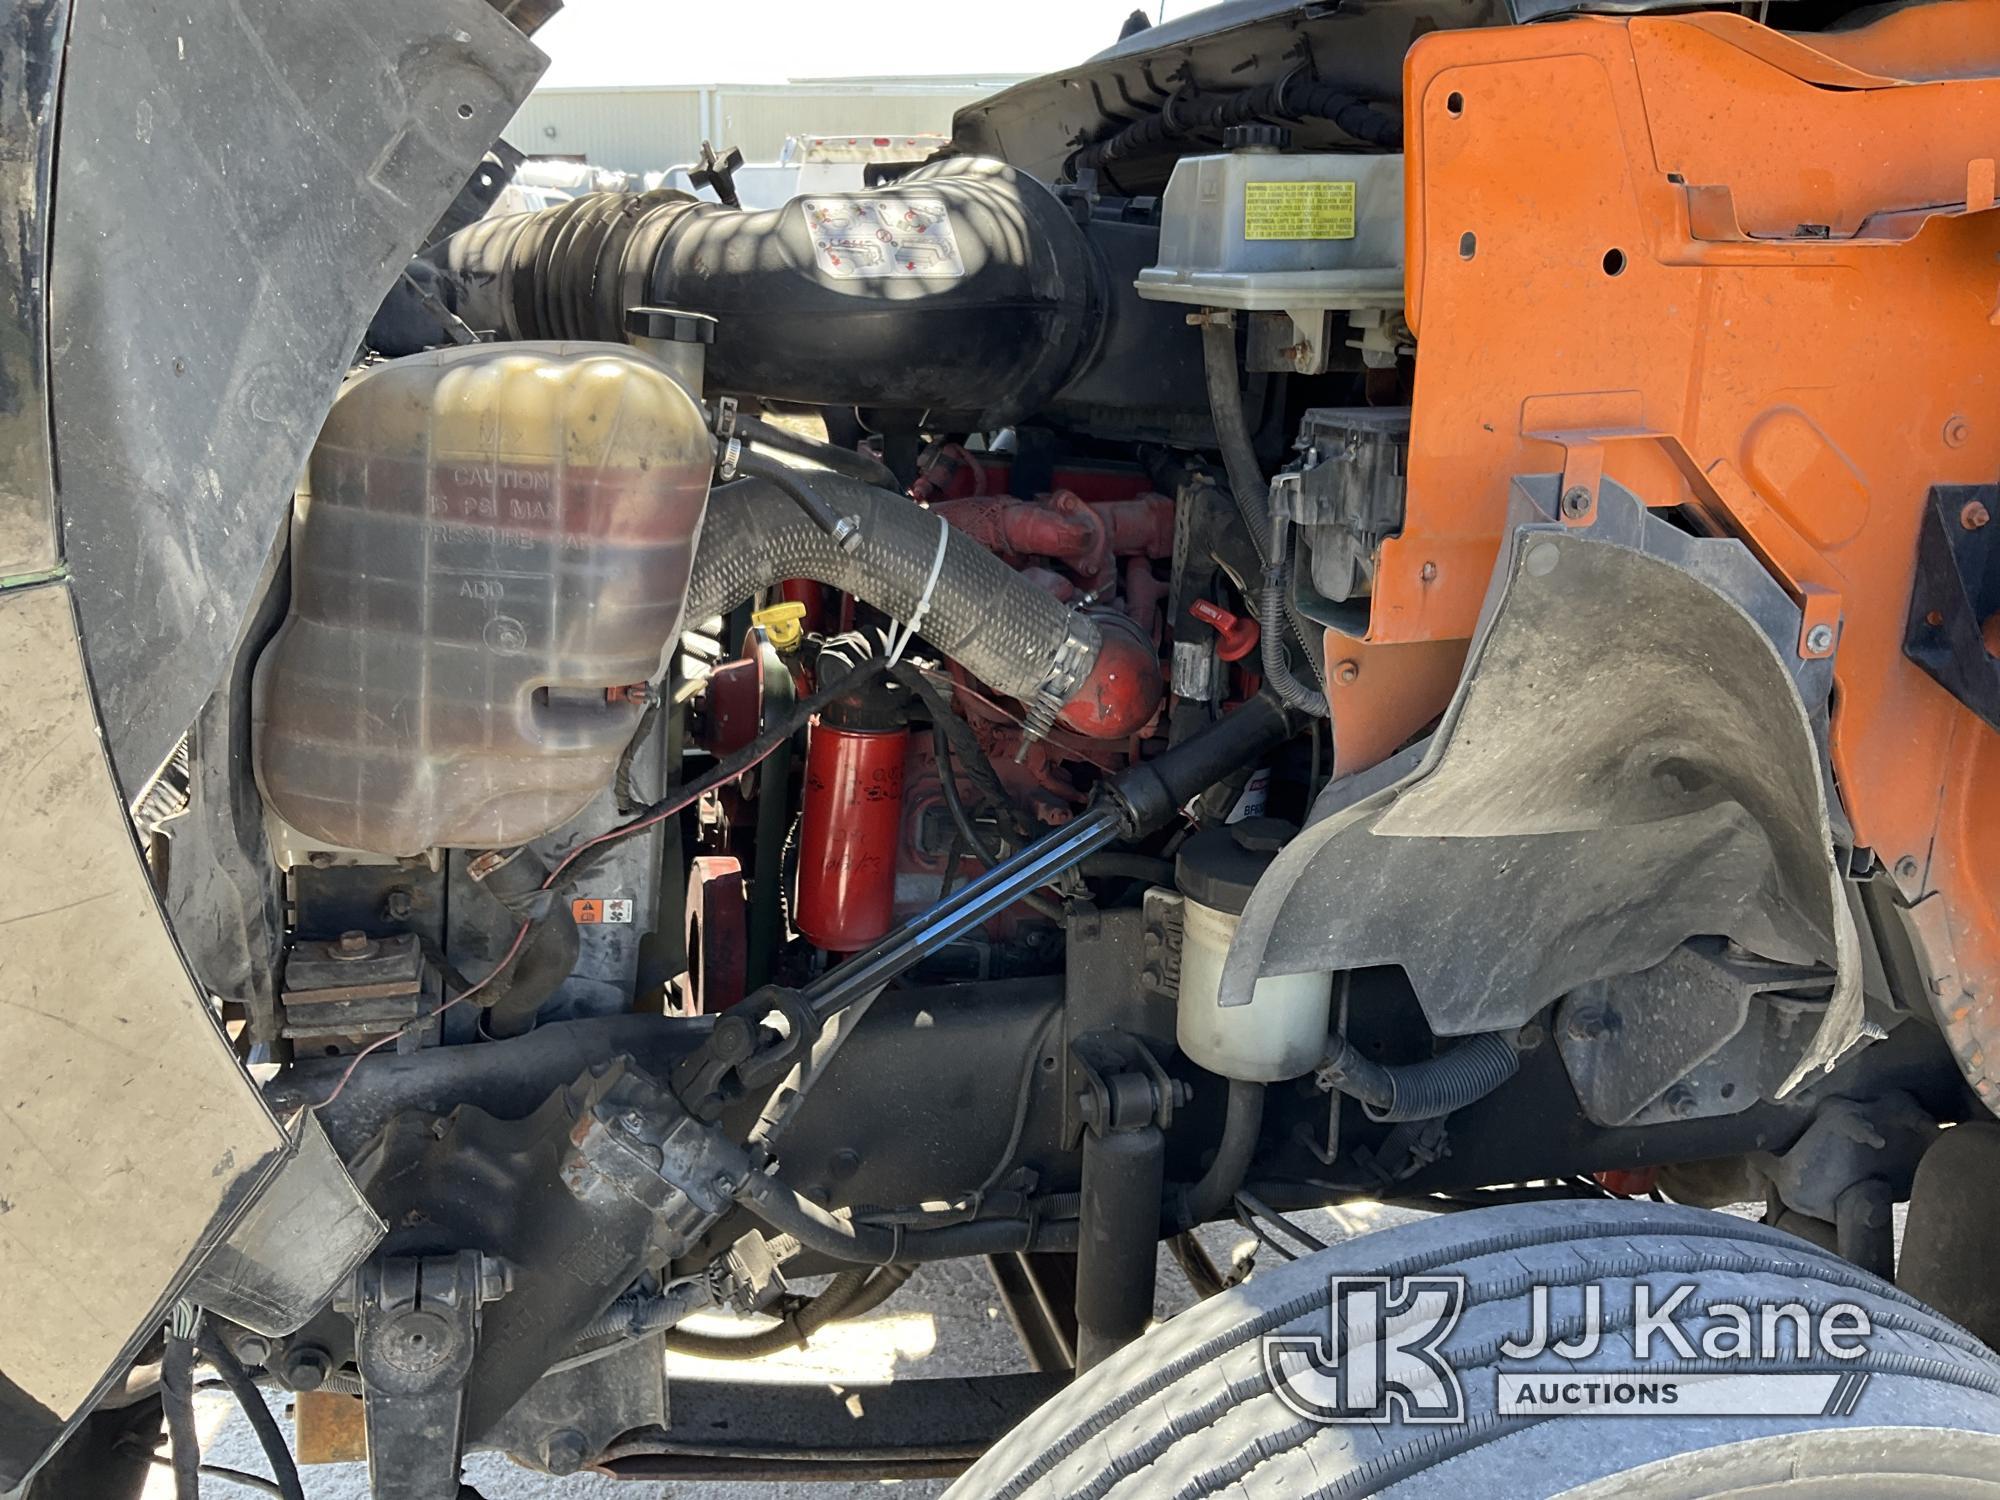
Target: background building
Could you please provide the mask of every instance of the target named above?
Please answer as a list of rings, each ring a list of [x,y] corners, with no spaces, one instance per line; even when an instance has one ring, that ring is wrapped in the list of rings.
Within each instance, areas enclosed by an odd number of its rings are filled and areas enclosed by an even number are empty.
[[[639,174],[693,161],[704,138],[719,150],[735,145],[748,163],[775,161],[788,136],[848,134],[901,135],[948,131],[954,111],[1020,80],[1012,76],[958,76],[917,79],[867,78],[798,81],[780,85],[703,85],[551,88],[538,90],[528,98],[504,136],[528,155],[579,158],[593,165]]]

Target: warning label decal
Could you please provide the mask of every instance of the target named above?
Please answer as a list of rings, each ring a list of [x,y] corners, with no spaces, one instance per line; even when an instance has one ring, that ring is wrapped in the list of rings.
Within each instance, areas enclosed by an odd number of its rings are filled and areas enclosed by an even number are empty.
[[[617,924],[630,924],[633,920],[633,901],[629,899],[609,899],[583,898],[572,901],[573,920],[580,925]]]
[[[819,270],[838,279],[962,279],[965,269],[944,200],[933,197],[898,195],[866,198],[832,197],[801,200]]]
[[[1356,184],[1352,181],[1247,182],[1244,186],[1244,238],[1248,241],[1353,239],[1356,233]]]

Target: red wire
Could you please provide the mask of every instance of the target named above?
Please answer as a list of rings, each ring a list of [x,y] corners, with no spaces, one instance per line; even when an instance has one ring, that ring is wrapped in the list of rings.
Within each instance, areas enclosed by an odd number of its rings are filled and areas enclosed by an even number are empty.
[[[377,1039],[352,1057],[332,1090],[311,1108],[320,1111],[333,1103],[349,1083],[362,1059],[478,993],[506,970],[518,954],[533,925],[532,921],[522,921],[507,951],[486,976],[426,1014]],[[587,851],[653,825],[684,809],[713,787],[697,787],[643,817],[614,828],[577,844],[552,868],[539,889],[550,890],[562,874]],[[777,739],[727,779],[733,781],[762,763],[785,741]]]
[[[385,1045],[399,1039],[413,1029],[427,1023],[478,992],[504,971],[517,955],[530,930],[532,923],[522,922],[504,956],[485,977],[426,1014],[381,1037],[355,1054],[331,1091],[311,1108],[323,1109],[335,1101],[347,1085],[362,1060]]]
[[[695,788],[643,817],[576,844],[552,869],[540,889],[549,890],[566,869],[588,850],[653,825],[683,810],[707,791],[725,783],[718,782],[711,786]],[[785,740],[776,739],[727,779],[733,781],[746,774],[774,753]]]

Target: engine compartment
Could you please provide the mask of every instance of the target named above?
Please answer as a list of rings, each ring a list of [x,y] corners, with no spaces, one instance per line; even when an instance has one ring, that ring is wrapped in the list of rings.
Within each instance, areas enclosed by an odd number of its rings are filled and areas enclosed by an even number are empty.
[[[1750,487],[1612,367],[1570,379],[1555,321],[1461,334],[1494,295],[1445,281],[1527,252],[1475,190],[1490,161],[1425,144],[1479,114],[1487,7],[1408,4],[1288,19],[1233,11],[1198,36],[1167,29],[965,112],[945,154],[870,188],[753,212],[672,192],[598,193],[528,215],[445,218],[388,291],[322,425],[226,682],[129,804],[155,889],[235,1051],[349,1192],[231,1227],[232,1273],[198,1282],[211,1325],[322,1418],[359,1399],[379,1494],[446,1495],[467,1444],[547,1470],[639,1473],[686,1450],[656,1372],[663,1348],[748,1358],[890,1298],[920,1262],[973,1256],[1070,1267],[1062,1378],[1100,1363],[1144,1329],[1162,1240],[1208,1291],[1189,1231],[1212,1220],[1367,1196],[1447,1208],[1520,1197],[1757,1195],[1866,1265],[1937,1127],[1981,1112],[1977,1021],[1945,1008],[1937,907],[1842,734],[1880,629],[1766,519],[1845,473],[1836,418],[1745,416]],[[1538,309],[1779,257],[1940,255],[1970,284],[1985,224],[1897,201],[1778,237],[1746,175],[1737,238],[1710,264],[1717,200],[1661,172],[1644,237],[1530,266],[1512,281]],[[1727,19],[1657,22],[1678,46],[1734,45],[1785,89],[1809,70],[1800,39],[1746,41]],[[1625,21],[1559,22],[1611,57],[1619,108],[1640,110]],[[323,1284],[263,1288],[244,1272],[317,1235]],[[1548,67],[1544,28],[1507,29],[1494,68]],[[679,1326],[718,1311],[757,1321],[732,1340]],[[1517,389],[1494,371],[1533,352],[1558,368]],[[1435,393],[1472,372],[1493,382],[1443,414]],[[1977,451],[1921,472],[1966,483]]]

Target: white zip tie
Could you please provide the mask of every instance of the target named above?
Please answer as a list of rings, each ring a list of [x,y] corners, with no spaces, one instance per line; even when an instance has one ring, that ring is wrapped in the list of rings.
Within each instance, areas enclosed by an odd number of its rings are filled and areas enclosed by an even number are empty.
[[[939,516],[940,533],[937,546],[925,586],[900,637],[894,643],[888,657],[888,665],[892,668],[898,664],[904,651],[919,629],[932,600],[935,587],[940,577],[951,531],[949,523]]]

